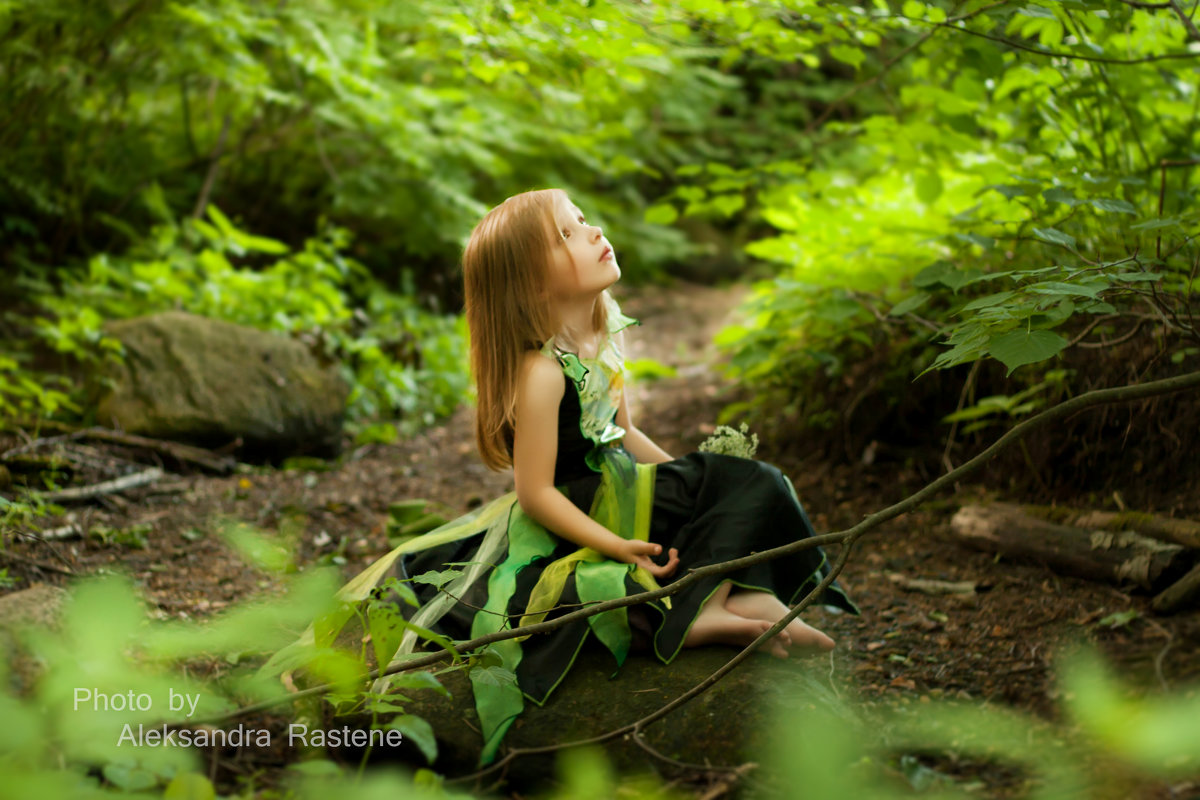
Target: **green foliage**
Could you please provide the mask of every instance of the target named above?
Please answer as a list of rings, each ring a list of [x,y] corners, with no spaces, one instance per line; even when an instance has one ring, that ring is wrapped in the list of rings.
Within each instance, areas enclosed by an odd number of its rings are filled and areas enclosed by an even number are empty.
[[[1080,651],[1060,661],[1059,680],[1066,713],[1062,722],[1052,724],[1032,716],[991,706],[941,700],[871,711],[813,691],[812,681],[797,677],[793,686],[784,686],[775,710],[771,752],[764,758],[768,788],[804,785],[806,796],[817,798],[865,797],[880,798],[906,797],[937,787],[937,797],[971,797],[983,786],[977,783],[958,784],[949,776],[921,763],[983,761],[1023,770],[1030,797],[1052,799],[1115,794],[1120,781],[1179,778],[1200,771],[1200,757],[1192,743],[1200,732],[1200,698],[1194,688],[1177,690],[1169,696],[1144,697],[1115,679],[1096,652]],[[911,785],[902,788],[896,777],[902,777]]]
[[[686,9],[634,3],[500,5],[471,0],[452,4],[420,0],[396,4],[315,0],[270,5],[244,0],[204,0],[182,4],[16,0],[1,5],[0,85],[9,113],[0,151],[0,216],[22,262],[58,268],[65,255],[112,250],[121,239],[135,240],[152,222],[188,214],[206,198],[293,243],[323,215],[371,240],[370,268],[390,282],[402,264],[415,263],[448,278],[465,236],[486,209],[506,196],[537,185],[570,186],[582,208],[626,230],[627,249],[647,272],[689,249],[681,235],[641,221],[643,183],[711,145],[707,125],[733,81],[710,63],[722,53],[688,31]]]
[[[251,703],[281,700],[289,695],[282,684],[256,668],[263,657],[283,648],[310,619],[326,615],[336,603],[337,575],[325,570],[294,571],[292,557],[271,536],[244,528],[228,535],[282,581],[281,596],[242,603],[204,622],[164,621],[147,612],[129,580],[118,576],[83,579],[72,586],[60,626],[19,629],[16,633],[25,666],[11,660],[15,650],[6,646],[0,666],[0,704],[6,724],[0,734],[0,782],[11,795],[93,797],[152,793],[170,798],[213,798],[214,791],[207,778],[203,742],[191,725]],[[342,680],[342,690],[330,696],[331,702],[397,716],[389,725],[413,740],[432,762],[437,748],[427,722],[403,711],[404,694],[420,691],[446,692],[434,675],[423,671],[399,676],[393,684],[400,692],[380,698],[363,691],[364,656],[328,647],[310,650],[295,666],[307,663],[313,675]],[[406,584],[387,583],[368,612],[376,649],[391,639],[384,635],[390,620],[400,619],[383,592],[396,591],[401,599],[416,603]],[[170,745],[155,744],[143,731],[162,731],[163,724],[182,726]],[[446,797],[438,782],[427,777],[415,782],[432,796]],[[36,680],[9,680],[12,669],[31,669],[39,673]],[[242,722],[249,731],[262,730],[246,719],[216,725],[232,733]],[[327,781],[308,768],[296,788]]]
[[[348,414],[353,424],[398,417],[409,433],[456,409],[467,390],[463,320],[431,314],[419,308],[410,291],[402,295],[389,291],[344,252],[352,245],[347,231],[329,227],[294,253],[278,242],[241,231],[213,205],[208,207],[209,222],[201,219],[158,225],[151,238],[118,257],[103,254],[92,257],[84,274],[67,276],[60,289],[34,295],[46,313],[33,319],[34,333],[49,349],[86,363],[122,356],[119,342],[103,334],[102,323],[173,308],[288,335],[306,343],[321,358],[338,359],[351,389]],[[48,416],[58,410],[53,392],[25,410]],[[22,384],[35,384],[29,377],[18,376]]]
[[[880,79],[851,93],[843,86],[830,91],[845,112],[815,132],[801,156],[760,166],[749,173],[757,205],[747,209],[777,231],[746,246],[748,254],[776,265],[779,276],[759,284],[746,306],[747,323],[724,330],[718,339],[732,354],[733,373],[757,389],[803,386],[814,373],[838,377],[848,365],[884,345],[896,348],[892,368],[910,375],[993,357],[1013,371],[1044,368],[1071,343],[1075,331],[1095,329],[1102,341],[1148,323],[1147,314],[1163,329],[1175,364],[1187,358],[1199,338],[1193,298],[1200,285],[1194,269],[1200,254],[1192,240],[1200,231],[1194,160],[1200,146],[1193,120],[1197,104],[1189,30],[1174,13],[1110,0],[1014,5],[971,3],[956,7],[959,22],[951,24],[941,6],[913,1],[902,4],[828,5],[825,10],[856,31],[857,41],[831,44],[830,55]],[[720,192],[723,176],[697,169],[683,174],[694,183],[673,192],[693,205]],[[886,41],[905,57],[883,63],[874,46]],[[761,402],[775,402],[770,392],[757,392]]]
[[[1017,420],[1036,411],[1045,405],[1048,398],[1044,393],[1049,392],[1049,396],[1057,400],[1063,389],[1068,373],[1064,370],[1052,370],[1047,372],[1041,382],[1013,395],[999,395],[984,397],[973,405],[950,414],[943,418],[943,422],[955,423],[960,422],[968,422],[962,430],[965,435],[996,424]]]

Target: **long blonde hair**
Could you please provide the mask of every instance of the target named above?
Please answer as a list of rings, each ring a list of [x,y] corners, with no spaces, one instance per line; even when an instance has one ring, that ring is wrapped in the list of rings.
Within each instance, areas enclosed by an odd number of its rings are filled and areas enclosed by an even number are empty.
[[[561,189],[541,189],[514,195],[488,212],[471,233],[462,258],[466,318],[470,334],[470,364],[477,386],[476,440],[483,462],[497,472],[511,465],[520,366],[526,352],[540,349],[561,325],[550,296],[550,267],[554,247],[563,246],[554,215],[556,201],[567,198]],[[593,316],[593,333],[603,330],[607,323],[606,298],[602,297]]]

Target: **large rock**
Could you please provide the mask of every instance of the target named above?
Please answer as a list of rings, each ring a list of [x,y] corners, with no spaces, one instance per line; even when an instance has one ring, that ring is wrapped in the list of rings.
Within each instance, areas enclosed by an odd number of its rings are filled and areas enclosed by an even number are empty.
[[[642,740],[664,757],[692,765],[735,766],[764,760],[778,710],[826,703],[831,696],[820,676],[829,669],[827,660],[793,657],[784,661],[756,652],[706,691],[644,730]],[[651,713],[707,678],[737,653],[737,648],[712,646],[683,650],[669,666],[648,655],[631,655],[618,671],[611,655],[589,638],[573,667],[542,708],[526,700],[525,710],[506,734],[498,759],[510,748],[530,748],[588,738],[627,725]],[[449,778],[475,772],[482,742],[470,684],[464,669],[438,677],[453,696],[448,699],[431,691],[406,691],[405,713],[418,715],[431,723],[438,742],[438,758],[431,768]],[[653,771],[672,776],[680,771],[626,737],[604,743],[608,760],[622,773]],[[554,774],[557,754],[521,756],[504,768],[509,789],[523,793],[540,791]],[[406,742],[396,749],[377,748],[371,756],[403,762],[415,767],[427,765],[415,746]],[[322,723],[325,728],[371,727],[370,715],[326,716]],[[353,761],[360,751],[346,750],[339,755]],[[384,726],[390,717],[381,714],[375,722]]]
[[[0,596],[0,659],[8,662],[9,671],[8,679],[13,690],[20,694],[30,692],[43,667],[20,644],[20,632],[22,628],[57,629],[68,593],[64,589],[41,583],[36,583],[23,590]]]
[[[108,368],[112,386],[103,390],[97,406],[97,421],[131,433],[211,447],[223,446],[242,438],[241,458],[279,459],[293,455],[335,456],[339,452],[344,411],[349,389],[333,367],[320,364],[302,343],[275,334],[180,312],[173,311],[107,324],[105,333],[121,341],[126,350],[124,364]]]

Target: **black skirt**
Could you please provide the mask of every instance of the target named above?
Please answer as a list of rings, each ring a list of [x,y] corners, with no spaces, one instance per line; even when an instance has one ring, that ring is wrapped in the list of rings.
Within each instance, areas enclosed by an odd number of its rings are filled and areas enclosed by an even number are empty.
[[[679,565],[674,573],[661,581],[664,585],[685,575],[689,569],[726,561],[814,536],[815,532],[788,479],[773,465],[755,460],[695,451],[684,457],[656,465],[649,539],[662,546],[661,564],[672,547],[678,549]],[[704,578],[670,597],[627,608],[632,652],[648,652],[669,664],[678,653],[703,604],[725,580],[738,587],[770,592],[790,606],[821,581],[829,569],[822,549],[813,548],[731,572]],[[570,669],[592,630],[585,619],[521,641],[522,656],[514,673],[523,695],[541,706]],[[448,562],[472,562],[481,538],[472,536],[405,556],[398,563],[396,575],[404,579],[443,568]],[[456,603],[433,626],[434,631],[455,640],[470,639],[473,619],[488,602],[487,576],[464,588]],[[580,549],[573,542],[557,537],[552,553],[534,559],[518,573],[506,609],[510,627],[517,626],[545,566]],[[601,476],[593,474],[565,482],[559,488],[587,514]],[[558,606],[546,615],[547,621],[580,607],[573,574],[566,579]],[[834,581],[816,601],[858,614],[858,609]],[[430,584],[412,584],[423,605],[440,593]],[[646,588],[627,576],[625,583],[626,594],[642,593]]]

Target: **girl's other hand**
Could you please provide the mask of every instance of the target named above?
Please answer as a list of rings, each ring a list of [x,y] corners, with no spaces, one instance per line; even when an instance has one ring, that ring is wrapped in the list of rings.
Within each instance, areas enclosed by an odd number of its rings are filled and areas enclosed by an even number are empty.
[[[645,568],[653,577],[658,578],[670,576],[676,569],[679,563],[678,552],[676,548],[670,548],[668,562],[664,565],[660,565],[653,561],[651,557],[661,554],[662,548],[660,544],[638,540],[626,540],[621,548],[619,560]]]

